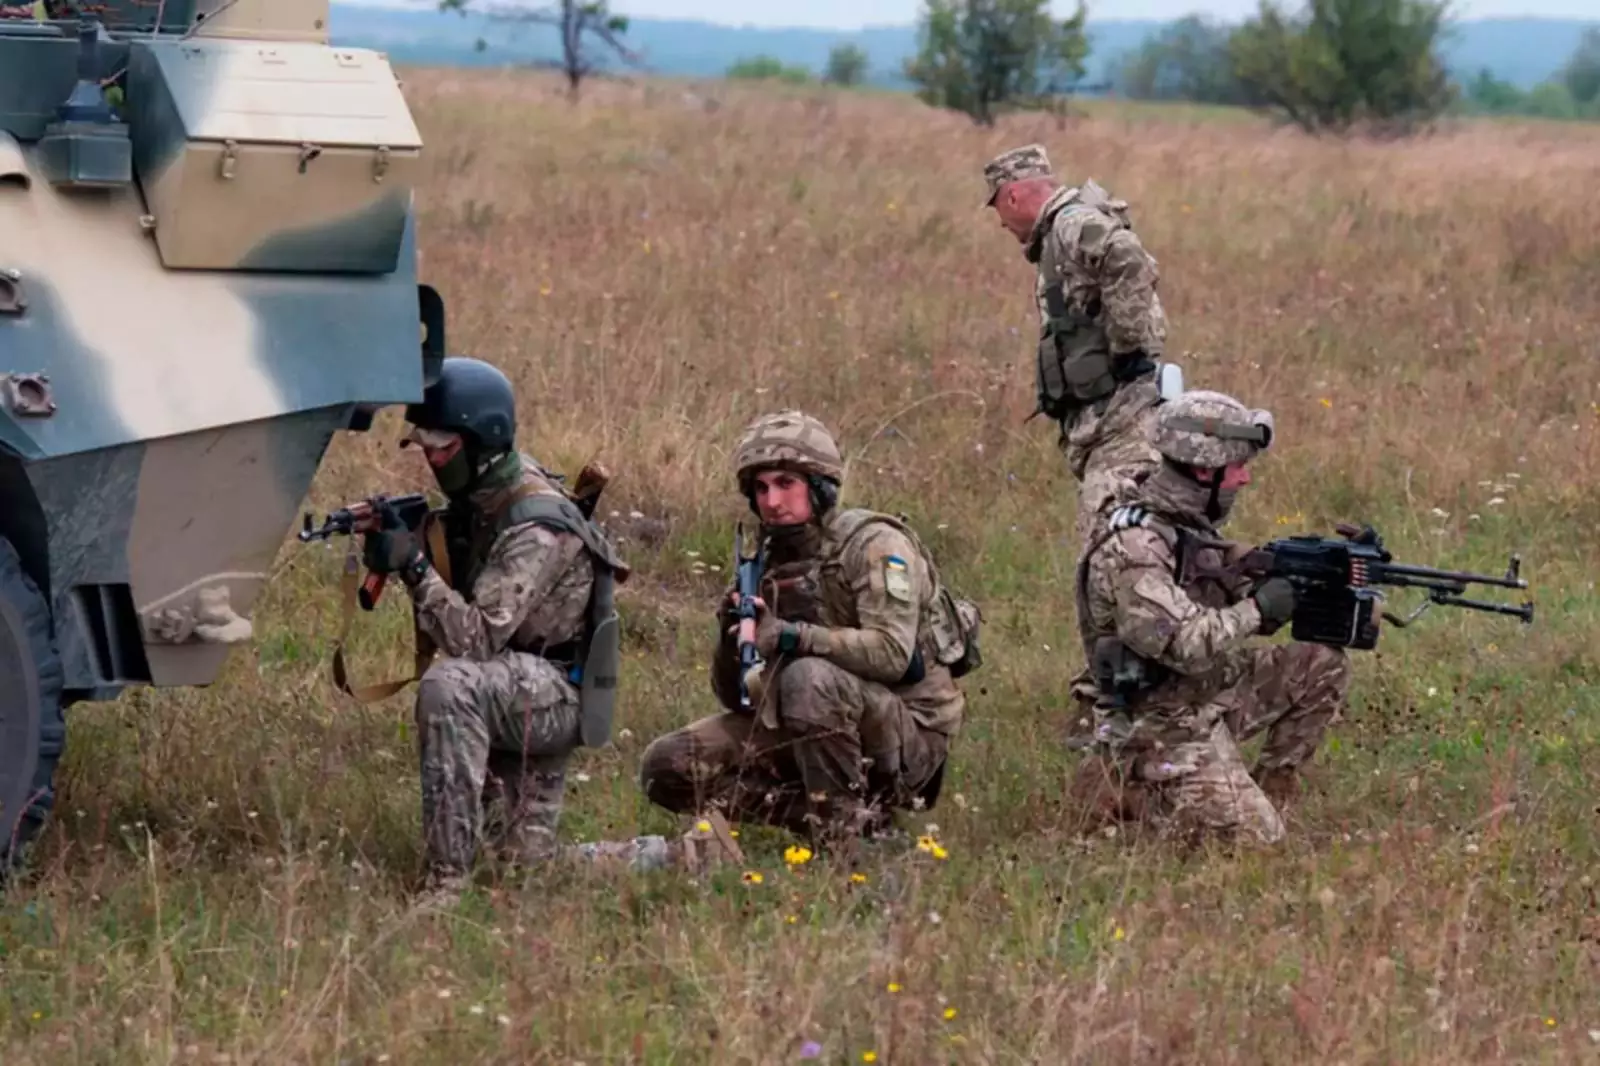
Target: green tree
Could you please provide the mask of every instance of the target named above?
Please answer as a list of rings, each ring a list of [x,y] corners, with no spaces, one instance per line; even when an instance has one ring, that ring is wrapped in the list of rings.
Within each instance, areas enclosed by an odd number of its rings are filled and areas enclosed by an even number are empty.
[[[1448,0],[1309,0],[1300,14],[1286,15],[1274,0],[1261,0],[1258,14],[1235,30],[1228,47],[1235,76],[1264,102],[1307,131],[1344,133],[1359,125],[1374,133],[1408,133],[1438,117],[1454,103],[1458,92],[1436,50],[1446,26]]]
[[[610,13],[607,0],[561,0],[557,3],[541,6],[518,3],[493,4],[484,9],[485,14],[496,21],[551,26],[560,33],[562,52],[561,68],[568,82],[569,94],[575,101],[582,80],[596,69],[592,50],[597,42],[630,64],[640,65],[641,57],[621,40],[630,25],[626,17]],[[455,10],[465,15],[473,0],[438,0],[440,11]],[[480,40],[478,50],[485,50]]]
[[[854,86],[864,81],[869,65],[869,57],[864,50],[853,44],[836,45],[830,52],[825,75],[826,82],[842,86]]]
[[[760,55],[753,57],[743,58],[730,65],[725,76],[731,79],[752,80],[777,80],[792,83],[803,83],[811,80],[811,73],[803,67],[785,65],[777,58],[767,55]]]
[[[1586,105],[1600,103],[1600,28],[1590,28],[1585,31],[1578,46],[1563,68],[1561,78],[1575,103],[1581,107]]]
[[[1259,103],[1234,74],[1229,51],[1230,30],[1201,15],[1188,15],[1169,25],[1134,52],[1122,58],[1116,66],[1113,80],[1122,94],[1134,99],[1173,99],[1232,105]]]
[[[1482,68],[1472,81],[1465,86],[1465,100],[1470,110],[1491,114],[1511,114],[1524,112],[1527,106],[1527,95],[1512,83],[1495,77],[1488,68]]]
[[[1083,28],[1087,13],[1081,0],[1073,17],[1060,22],[1050,16],[1048,0],[928,0],[919,27],[918,53],[903,66],[907,78],[920,87],[916,95],[926,103],[966,113],[979,125],[992,125],[999,108],[1040,106],[1052,96],[1066,92],[1082,78],[1089,45]]]

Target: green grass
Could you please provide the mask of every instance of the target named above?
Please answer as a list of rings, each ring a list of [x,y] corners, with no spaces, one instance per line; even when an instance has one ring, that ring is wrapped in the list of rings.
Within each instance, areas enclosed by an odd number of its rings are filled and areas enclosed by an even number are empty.
[[[1139,127],[1097,116],[1065,135],[1033,116],[985,132],[902,100],[842,96],[826,107],[742,88],[711,112],[659,90],[605,85],[571,108],[550,79],[420,71],[406,81],[430,148],[421,201],[425,274],[447,294],[452,345],[502,364],[519,384],[527,448],[569,473],[598,452],[620,471],[602,506],[637,573],[622,591],[627,661],[615,746],[575,756],[562,835],[571,840],[677,831],[637,790],[638,757],[652,737],[714,710],[705,669],[735,521],[745,513],[724,465],[737,427],[760,410],[799,404],[827,419],[853,460],[846,498],[910,512],[956,585],[986,609],[985,652],[939,805],[902,823],[936,835],[949,857],[877,847],[851,868],[826,857],[787,869],[782,833],[746,826],[740,840],[762,881],[548,869],[511,882],[487,867],[458,911],[441,917],[411,910],[419,860],[417,755],[408,694],[366,707],[339,698],[328,677],[340,555],[287,543],[254,617],[257,635],[209,690],[131,691],[112,704],[75,706],[57,810],[28,880],[0,902],[0,1062],[786,1063],[812,1040],[837,1063],[1275,1062],[1582,1062],[1600,1053],[1595,646],[1596,320],[1594,143],[1511,126],[1398,145],[1341,145],[1154,116]],[[1190,386],[1227,389],[1275,411],[1281,439],[1241,498],[1231,532],[1248,541],[1370,520],[1403,561],[1496,572],[1519,550],[1539,608],[1536,625],[1436,608],[1356,661],[1350,701],[1275,852],[1183,851],[1139,833],[1087,833],[1067,799],[1067,682],[1074,672],[1072,481],[1031,408],[1031,272],[978,206],[983,160],[1033,138],[1133,203],[1136,222],[1163,264],[1163,291]],[[388,411],[369,437],[339,440],[307,506],[426,484],[389,451],[400,423]],[[351,637],[357,681],[403,676],[410,665],[410,617],[390,596]]]

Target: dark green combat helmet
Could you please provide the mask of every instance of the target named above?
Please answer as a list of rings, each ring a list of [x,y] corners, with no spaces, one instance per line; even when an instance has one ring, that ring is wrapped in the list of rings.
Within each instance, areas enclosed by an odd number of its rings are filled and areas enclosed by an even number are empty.
[[[459,433],[469,438],[469,444],[483,457],[497,455],[513,448],[516,431],[516,415],[513,389],[505,375],[491,364],[475,358],[458,356],[444,359],[437,381],[426,388],[423,403],[407,405],[405,419],[420,429]]]
[[[514,448],[516,429],[515,397],[510,382],[500,370],[484,361],[468,357],[444,358],[437,380],[427,386],[422,402],[407,405],[405,419],[414,427],[402,443],[417,443],[430,450],[430,458],[439,487],[448,495],[459,496],[474,489],[489,467]],[[463,444],[451,453],[456,441],[445,434],[458,434]]]

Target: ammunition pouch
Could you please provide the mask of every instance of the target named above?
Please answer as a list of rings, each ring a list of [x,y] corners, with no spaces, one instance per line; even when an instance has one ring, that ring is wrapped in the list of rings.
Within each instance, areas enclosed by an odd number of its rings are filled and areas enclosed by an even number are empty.
[[[1121,709],[1135,705],[1143,694],[1165,681],[1171,675],[1167,669],[1135,653],[1115,636],[1102,636],[1094,642],[1091,655],[1090,668],[1105,706]]]
[[[1068,307],[1060,282],[1045,289],[1047,316],[1042,326],[1038,350],[1036,381],[1038,412],[1060,422],[1076,411],[1110,397],[1120,385],[1154,373],[1158,365],[1142,351],[1119,357],[1113,355],[1104,325],[1098,321],[1102,307],[1096,298],[1085,311]]]
[[[500,516],[499,529],[530,522],[575,535],[582,541],[594,565],[594,577],[585,629],[581,638],[545,652],[547,657],[560,662],[569,659],[574,664],[567,676],[579,688],[580,738],[585,747],[599,747],[610,741],[620,669],[620,618],[614,601],[615,583],[626,580],[630,571],[601,532],[569,499],[547,493],[521,491]]]

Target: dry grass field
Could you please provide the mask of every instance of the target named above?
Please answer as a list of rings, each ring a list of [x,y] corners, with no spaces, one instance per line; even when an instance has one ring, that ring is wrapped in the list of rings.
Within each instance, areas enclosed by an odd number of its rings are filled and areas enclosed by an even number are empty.
[[[596,84],[575,108],[543,77],[414,70],[405,84],[427,138],[421,233],[424,273],[450,303],[450,348],[494,360],[519,386],[526,449],[568,474],[598,454],[619,473],[602,506],[638,573],[624,590],[628,659],[616,746],[576,757],[563,833],[569,840],[674,831],[676,821],[641,800],[636,760],[650,737],[713,709],[705,667],[740,500],[725,466],[738,427],[759,411],[799,405],[831,423],[851,458],[845,499],[908,512],[956,584],[986,608],[986,666],[969,681],[970,717],[938,807],[903,824],[935,831],[949,856],[880,850],[853,871],[821,860],[786,868],[781,834],[748,828],[741,838],[760,881],[546,871],[512,884],[486,876],[453,915],[424,916],[409,905],[421,851],[410,695],[360,708],[340,699],[328,676],[341,552],[285,543],[250,646],[210,691],[130,692],[115,704],[75,708],[56,819],[36,855],[36,874],[0,904],[0,1062],[55,1063],[1363,1063],[1592,1062],[1600,1058],[1596,557],[1600,474],[1600,130],[1472,124],[1407,144],[1328,143],[1181,110],[1099,111],[1073,122],[1018,116],[988,131],[904,99],[726,87]],[[1246,540],[1370,520],[1403,560],[1497,572],[1520,550],[1539,605],[1537,624],[1438,608],[1359,658],[1348,715],[1319,757],[1314,792],[1290,812],[1291,839],[1274,854],[1180,853],[1146,839],[1082,837],[1064,796],[1067,680],[1077,667],[1071,598],[1073,483],[1032,407],[1032,270],[982,204],[981,163],[1005,147],[1038,138],[1069,177],[1091,175],[1125,199],[1164,272],[1162,291],[1189,386],[1225,389],[1276,412],[1280,435],[1229,527]],[[369,492],[427,488],[390,411],[369,436],[340,440],[307,505],[320,509]],[[392,596],[353,642],[362,681],[409,668],[409,617]]]

